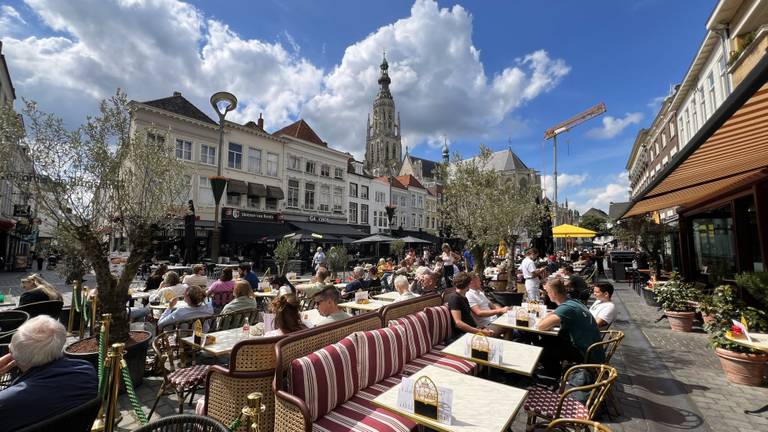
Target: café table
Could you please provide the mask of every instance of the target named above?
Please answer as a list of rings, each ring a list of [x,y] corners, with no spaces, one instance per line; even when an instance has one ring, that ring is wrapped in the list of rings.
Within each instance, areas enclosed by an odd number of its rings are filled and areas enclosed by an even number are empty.
[[[312,279],[310,278],[297,278],[293,279],[288,279],[289,282],[294,285],[308,283],[312,282]]]
[[[258,291],[253,293],[255,298],[273,298],[277,297],[278,293],[278,291],[274,290],[270,290],[272,291],[266,292]]]
[[[160,310],[164,310],[168,308],[169,307],[169,303],[164,303],[162,302],[158,304],[151,304],[150,302],[149,306],[151,309]],[[174,309],[187,306],[186,302],[182,300],[178,300],[176,304],[174,308]]]
[[[559,332],[559,327],[556,327],[551,330],[539,330],[535,328],[524,325],[517,325],[516,320],[510,318],[507,314],[503,314],[492,322],[491,325],[496,325],[500,327],[522,331],[543,335],[550,336],[557,336]]]
[[[390,292],[376,295],[373,296],[374,299],[391,302],[395,300],[400,296],[399,292],[395,291]]]
[[[469,349],[473,335],[468,333],[462,336],[442,350],[443,353],[468,360],[476,363],[511,372],[528,376],[532,376],[542,351],[541,347],[494,338],[488,338],[495,343],[500,343],[502,348],[502,359],[501,363],[496,363],[472,357]]]
[[[258,338],[264,336],[244,335],[241,327],[204,334],[204,336],[212,336],[216,338],[215,342],[208,344],[203,343],[199,344],[194,343],[194,336],[182,337],[182,342],[194,347],[199,348],[215,356],[220,356],[229,355],[236,344],[241,341],[248,339]]]
[[[0,309],[15,308],[17,305],[19,298],[18,296],[14,296],[5,294],[4,299],[2,303],[0,303]]]
[[[384,306],[390,303],[386,302],[374,300],[369,300],[369,303],[358,303],[355,301],[351,301],[339,304],[338,306],[341,308],[351,310],[365,311],[365,312],[378,310]]]
[[[374,399],[373,404],[414,421],[433,430],[452,432],[497,432],[506,431],[520,409],[527,396],[528,391],[431,365],[423,368],[411,376],[413,380],[426,375],[438,386],[452,389],[453,395],[451,425],[444,424],[430,418],[401,409],[396,402],[401,384],[397,384]]]
[[[768,334],[749,332],[749,335],[752,340],[750,341],[745,338],[747,337],[734,337],[730,334],[726,332],[726,338],[738,344],[760,351],[768,352]],[[768,404],[762,407],[754,410],[744,410],[744,414],[759,414],[768,411]]]

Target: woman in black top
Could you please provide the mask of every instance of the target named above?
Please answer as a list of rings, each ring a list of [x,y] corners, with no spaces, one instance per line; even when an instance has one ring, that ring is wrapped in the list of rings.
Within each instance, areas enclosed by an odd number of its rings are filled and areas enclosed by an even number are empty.
[[[163,276],[168,270],[168,266],[165,264],[160,264],[156,270],[153,273],[147,280],[144,291],[152,291],[158,289],[163,280]]]
[[[61,294],[57,291],[55,287],[46,281],[37,274],[33,274],[21,280],[21,286],[24,291],[21,295],[19,301],[19,306],[43,301],[56,300],[62,300]]]

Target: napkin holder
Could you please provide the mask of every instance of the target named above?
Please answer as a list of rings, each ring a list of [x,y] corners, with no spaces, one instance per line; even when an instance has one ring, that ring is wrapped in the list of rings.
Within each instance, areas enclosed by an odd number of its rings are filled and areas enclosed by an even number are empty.
[[[471,357],[475,359],[481,360],[488,361],[490,357],[490,344],[487,337],[485,335],[478,333],[473,336],[471,340]]]
[[[433,419],[438,420],[438,409],[439,405],[438,400],[438,389],[433,380],[426,376],[422,376],[415,381],[413,390],[414,404],[414,413],[426,417]]]

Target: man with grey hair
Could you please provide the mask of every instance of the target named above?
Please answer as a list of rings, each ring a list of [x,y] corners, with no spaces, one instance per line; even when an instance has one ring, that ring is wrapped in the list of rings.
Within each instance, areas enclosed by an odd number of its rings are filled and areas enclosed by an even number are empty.
[[[408,280],[406,276],[402,275],[398,275],[394,281],[394,286],[396,290],[399,294],[397,298],[395,298],[394,302],[398,302],[406,300],[413,298],[418,297],[418,294],[413,293],[410,289],[410,285]]]
[[[62,324],[47,315],[41,315],[29,320],[19,327],[13,336],[9,347],[10,353],[0,357],[0,374],[4,374],[14,367],[18,367],[22,373],[9,387],[0,392],[0,416],[3,430],[14,430],[33,424],[75,408],[96,398],[97,394],[97,375],[92,365],[86,361],[67,358],[63,356],[63,348],[66,341],[66,330]]]
[[[354,280],[352,282],[348,283],[343,292],[341,297],[348,298],[353,297],[355,292],[359,290],[368,290],[370,286],[370,281],[365,280],[365,276],[366,272],[364,267],[358,266],[353,269],[352,276]]]

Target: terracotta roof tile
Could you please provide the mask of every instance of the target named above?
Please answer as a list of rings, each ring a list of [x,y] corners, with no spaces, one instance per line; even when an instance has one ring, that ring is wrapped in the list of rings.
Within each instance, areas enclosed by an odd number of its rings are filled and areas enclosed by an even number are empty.
[[[425,189],[423,185],[412,175],[402,175],[404,176],[399,176],[395,177],[400,183],[406,186],[411,187],[415,187],[423,189]]]
[[[304,141],[311,142],[323,146],[328,146],[315,132],[304,119],[299,119],[299,120],[271,134],[275,136],[285,135],[303,140]]]

